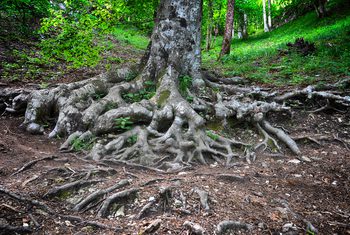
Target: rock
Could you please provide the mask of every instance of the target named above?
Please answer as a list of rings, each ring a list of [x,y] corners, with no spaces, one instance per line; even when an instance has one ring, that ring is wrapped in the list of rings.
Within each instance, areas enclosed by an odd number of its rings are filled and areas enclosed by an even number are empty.
[[[30,133],[33,134],[43,134],[44,130],[44,128],[40,125],[35,123],[31,123],[27,126],[26,130]]]
[[[64,222],[67,227],[69,227],[73,226],[71,222],[67,220]]]
[[[125,216],[124,210],[124,206],[121,206],[118,210],[115,215],[117,217],[121,217]]]
[[[23,223],[23,227],[28,228],[29,226],[29,224],[27,223]]]
[[[180,200],[176,199],[175,198],[174,205],[174,206],[178,208],[182,207],[182,202]]]
[[[302,161],[307,162],[311,162],[311,159],[305,156],[302,156],[301,159]]]
[[[286,223],[288,224],[283,225],[282,230],[282,232],[297,231],[297,228],[295,224],[291,223]]]
[[[266,227],[266,225],[262,222],[258,224],[258,228],[263,229],[267,228]]]
[[[150,196],[152,197],[149,197],[148,201],[151,202],[155,201],[155,197],[154,196]]]
[[[288,163],[296,164],[300,164],[301,161],[297,159],[292,159],[294,160],[289,160]]]

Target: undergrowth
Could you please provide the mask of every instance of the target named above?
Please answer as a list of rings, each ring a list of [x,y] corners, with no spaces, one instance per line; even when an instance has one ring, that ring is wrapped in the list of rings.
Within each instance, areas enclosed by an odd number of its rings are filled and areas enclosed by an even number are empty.
[[[203,53],[203,67],[209,69],[215,68],[219,72],[227,76],[241,76],[253,81],[278,85],[304,85],[316,83],[350,75],[350,15],[334,14],[333,16],[322,19],[317,18],[314,12],[308,14],[268,33],[261,33],[251,37],[247,40],[241,40],[237,39],[233,40],[231,54],[222,58],[223,59],[217,62],[217,56],[219,53],[221,45],[221,40],[217,40],[213,50]],[[290,42],[294,43],[297,38],[303,38],[310,42],[314,42],[316,47],[316,52],[306,57],[296,53],[288,53],[286,44]]]

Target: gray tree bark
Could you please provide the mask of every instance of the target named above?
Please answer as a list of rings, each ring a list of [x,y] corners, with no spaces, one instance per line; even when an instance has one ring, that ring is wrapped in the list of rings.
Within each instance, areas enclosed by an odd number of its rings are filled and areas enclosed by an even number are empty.
[[[264,31],[267,32],[269,31],[267,16],[266,5],[266,0],[262,0],[263,6],[263,19],[264,27]]]
[[[232,38],[232,34],[234,19],[234,8],[235,0],[228,0],[227,4],[227,8],[226,19],[224,36],[221,51],[219,57],[220,59],[223,55],[230,54],[231,44]]]
[[[272,28],[272,18],[271,13],[272,15],[271,10],[271,6],[272,2],[271,1],[273,0],[268,0],[268,27],[270,31]]]

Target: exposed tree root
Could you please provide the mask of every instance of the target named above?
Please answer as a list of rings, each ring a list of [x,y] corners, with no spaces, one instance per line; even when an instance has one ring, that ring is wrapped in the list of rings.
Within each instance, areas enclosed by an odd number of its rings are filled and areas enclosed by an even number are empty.
[[[79,180],[56,187],[49,190],[45,195],[45,197],[53,197],[61,194],[61,193],[73,190],[76,190],[82,187],[84,187],[88,185],[95,184],[100,182],[103,180],[88,180],[83,179]]]
[[[83,218],[76,216],[67,215],[63,215],[58,213],[54,210],[44,203],[40,201],[25,197],[19,194],[13,192],[1,186],[0,187],[0,193],[4,194],[12,198],[24,203],[28,204],[28,203],[34,206],[36,206],[40,208],[51,215],[74,222],[77,222],[83,225],[88,225],[99,228],[104,229],[112,230],[116,230],[116,228],[114,228],[110,227],[98,222],[94,221],[88,221],[83,219]]]
[[[52,160],[56,158],[56,156],[47,156],[45,157],[33,160],[27,163],[15,172],[12,174],[10,175],[12,176],[16,175],[26,170],[37,163],[38,162],[46,160]]]
[[[110,206],[117,201],[122,199],[125,198],[132,198],[132,195],[134,195],[140,190],[137,188],[133,188],[118,192],[106,198],[98,212],[97,216],[100,217],[107,217]]]
[[[13,226],[5,224],[0,224],[0,230],[2,234],[29,234],[33,232],[33,230],[29,228],[21,226]]]
[[[209,197],[209,193],[207,191],[201,190],[197,188],[196,189],[195,187],[194,192],[197,193],[200,199],[200,202],[202,207],[205,211],[209,211],[210,210],[208,202]]]
[[[88,196],[76,205],[74,206],[73,210],[78,211],[80,211],[94,201],[97,200],[107,194],[112,192],[117,189],[121,188],[129,184],[130,184],[130,180],[124,180],[126,179],[119,181],[118,183],[106,189],[96,191]]]

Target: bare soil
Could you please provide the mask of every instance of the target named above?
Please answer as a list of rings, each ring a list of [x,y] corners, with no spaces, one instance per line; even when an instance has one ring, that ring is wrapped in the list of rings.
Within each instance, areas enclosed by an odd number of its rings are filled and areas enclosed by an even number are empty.
[[[114,229],[101,229],[61,217],[48,215],[45,211],[34,205],[10,197],[6,194],[0,192],[0,226],[9,225],[30,228],[33,234],[142,234],[148,225],[157,219],[161,220],[159,228],[149,234],[192,234],[183,225],[186,220],[199,224],[210,234],[214,234],[217,225],[220,221],[227,220],[239,221],[253,226],[252,230],[232,230],[226,234],[314,234],[307,227],[308,221],[318,230],[319,234],[350,234],[350,153],[349,148],[350,119],[349,110],[345,113],[334,112],[308,113],[303,110],[294,110],[294,117],[274,116],[269,118],[277,125],[284,126],[292,136],[308,135],[314,138],[320,134],[325,137],[319,144],[304,139],[299,142],[305,161],[300,161],[287,150],[285,156],[276,156],[260,154],[254,163],[241,162],[234,167],[228,168],[219,165],[197,166],[190,170],[172,174],[162,174],[148,170],[119,165],[101,165],[83,159],[84,153],[60,153],[58,150],[61,140],[51,140],[45,136],[33,136],[18,128],[24,117],[0,116],[0,186],[22,196],[44,202],[60,215],[81,216],[84,220],[99,222]],[[140,187],[136,196],[119,202],[112,208],[123,213],[103,219],[95,217],[98,205],[81,213],[71,212],[72,204],[97,189],[109,187],[122,179],[133,179],[132,183],[125,188]],[[84,189],[50,198],[43,196],[54,187],[69,182],[78,177],[82,169],[97,168],[115,169],[112,174],[91,176],[103,181]],[[157,210],[151,211],[142,219],[134,218],[145,204],[158,195],[159,187],[172,186],[169,205],[158,203]],[[205,210],[201,205],[198,195],[193,191],[196,187],[209,193],[209,210]],[[54,155],[57,159],[40,161],[18,174],[12,175],[25,164],[35,159]],[[238,133],[249,133],[259,138],[256,133],[240,128]],[[228,173],[231,177],[221,177]],[[0,232],[0,234],[11,234],[7,232]],[[120,209],[124,204],[124,210]]]

